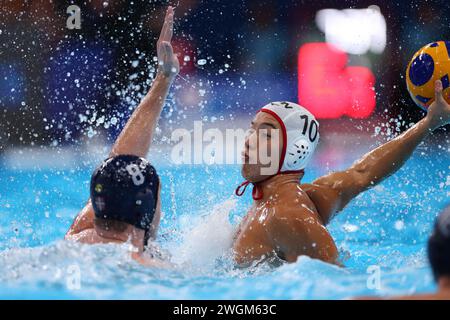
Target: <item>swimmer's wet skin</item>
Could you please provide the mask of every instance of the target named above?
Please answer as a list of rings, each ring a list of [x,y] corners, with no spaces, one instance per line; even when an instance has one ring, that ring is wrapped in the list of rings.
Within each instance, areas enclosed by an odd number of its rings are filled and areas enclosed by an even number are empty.
[[[119,155],[105,160],[94,172],[91,178],[90,189],[90,197],[94,215],[93,222],[94,228],[88,228],[67,238],[88,244],[103,243],[123,243],[127,242],[131,245],[132,257],[142,264],[158,266],[169,266],[166,262],[153,259],[151,254],[142,254],[149,240],[154,240],[160,215],[159,192],[159,178],[155,170],[146,159],[132,155]]]
[[[362,192],[376,185],[399,169],[411,155],[417,146],[435,129],[450,122],[450,107],[442,97],[442,82],[436,81],[436,100],[429,108],[426,117],[398,137],[370,152],[346,170],[321,177],[309,184],[301,184],[303,172],[317,144],[319,136],[319,124],[306,109],[296,104],[287,102],[276,102],[263,107],[253,120],[251,134],[247,137],[243,154],[245,160],[242,169],[242,174],[246,181],[241,185],[244,190],[238,189],[236,194],[241,195],[248,184],[254,184],[253,205],[241,223],[233,243],[234,257],[237,264],[244,266],[276,256],[288,262],[295,262],[299,256],[305,255],[331,263],[338,263],[338,254],[336,246],[326,227],[333,215],[340,211],[354,198]],[[179,63],[170,43],[173,31],[173,9],[169,7],[158,43],[159,71],[150,91],[135,111],[115,143],[110,156],[125,155],[133,155],[144,158],[148,152],[154,131],[170,86],[179,70]],[[75,240],[83,232],[98,233],[94,225],[94,210],[90,201],[75,220],[66,237]],[[249,163],[248,159],[260,154],[259,149],[271,150],[273,142],[278,150],[278,157],[275,161],[276,168],[268,173],[263,169],[268,169],[256,156],[256,163]],[[151,226],[154,237],[159,224],[159,212],[157,208]],[[272,142],[271,136],[281,131],[277,141]],[[262,128],[266,130],[267,135],[261,135]]]
[[[428,259],[430,263],[435,282],[437,283],[437,292],[429,294],[425,294],[410,296],[391,297],[390,299],[397,300],[450,300],[450,205],[439,214],[436,220],[433,231],[428,241],[428,246],[427,250],[428,254]],[[360,297],[359,300],[375,300],[380,298],[370,297]]]
[[[89,243],[119,243],[130,242],[133,247],[132,257],[144,265],[167,267],[168,263],[149,257],[144,251],[147,241],[156,238],[160,220],[160,185],[156,170],[143,158],[148,154],[156,125],[171,85],[179,71],[179,59],[174,55],[171,43],[173,31],[173,20],[174,12],[173,7],[168,7],[157,46],[157,54],[159,63],[158,72],[150,90],[136,109],[114,144],[109,158],[95,171],[91,180],[91,197],[85,207],[78,215],[66,235],[66,239]]]
[[[397,171],[407,160],[416,148],[433,130],[450,122],[450,107],[445,101],[442,95],[442,83],[438,80],[435,85],[435,102],[431,105],[425,118],[420,121],[401,135],[368,153],[346,170],[329,174],[314,181],[310,184],[302,184],[303,169],[306,165],[305,160],[296,166],[287,152],[297,154],[294,150],[303,150],[297,141],[304,141],[305,146],[314,147],[314,131],[310,132],[312,123],[316,120],[304,108],[293,103],[285,102],[272,103],[262,108],[252,122],[252,133],[248,136],[243,153],[244,159],[242,174],[247,181],[244,185],[250,183],[254,184],[253,205],[243,220],[235,237],[234,248],[236,262],[242,265],[247,265],[276,255],[288,262],[295,262],[299,256],[305,255],[328,262],[339,264],[337,248],[326,227],[327,223],[353,199],[362,192],[376,185]],[[257,149],[262,147],[270,150],[269,144],[274,143],[257,132],[263,129],[270,130],[278,129],[283,133],[279,139],[279,165],[275,175],[261,175],[261,169],[265,167],[259,163],[253,164],[248,163],[249,155],[258,153]],[[297,135],[289,134],[293,130]],[[238,188],[238,196],[242,193]]]

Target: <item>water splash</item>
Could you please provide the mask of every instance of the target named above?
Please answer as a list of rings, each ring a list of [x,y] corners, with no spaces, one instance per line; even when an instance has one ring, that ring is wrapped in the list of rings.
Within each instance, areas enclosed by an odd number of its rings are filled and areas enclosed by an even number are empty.
[[[229,199],[222,203],[213,207],[211,213],[207,213],[196,217],[190,216],[182,216],[180,219],[181,227],[181,242],[174,244],[168,244],[172,247],[173,261],[179,264],[185,264],[197,270],[213,270],[219,259],[228,255],[230,251],[235,230],[229,220],[229,215],[232,210],[236,208],[237,203],[237,199]]]

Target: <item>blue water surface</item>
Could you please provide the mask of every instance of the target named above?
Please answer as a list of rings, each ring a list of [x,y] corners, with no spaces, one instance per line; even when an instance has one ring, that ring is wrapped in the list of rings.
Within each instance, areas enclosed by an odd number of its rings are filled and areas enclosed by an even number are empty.
[[[61,240],[74,218],[88,198],[88,182],[96,161],[74,163],[70,168],[54,168],[50,166],[25,168],[2,161],[0,173],[0,293],[0,298],[82,299],[339,299],[362,295],[388,295],[430,292],[435,288],[426,257],[425,245],[437,213],[447,202],[450,190],[449,163],[448,151],[438,149],[432,152],[426,147],[417,151],[401,170],[378,186],[357,197],[344,211],[334,218],[328,226],[341,252],[345,267],[341,268],[302,256],[296,263],[284,265],[276,269],[263,265],[243,270],[233,268],[228,249],[231,233],[251,203],[250,191],[242,198],[233,197],[234,188],[241,182],[239,167],[234,165],[171,165],[163,160],[154,162],[162,178],[162,199],[164,216],[159,236],[159,245],[172,255],[172,260],[181,267],[171,270],[145,268],[130,260],[126,245],[83,245]],[[308,182],[330,170],[314,162],[307,172],[304,180]],[[347,156],[349,160],[333,170],[342,169],[362,154],[355,152]]]

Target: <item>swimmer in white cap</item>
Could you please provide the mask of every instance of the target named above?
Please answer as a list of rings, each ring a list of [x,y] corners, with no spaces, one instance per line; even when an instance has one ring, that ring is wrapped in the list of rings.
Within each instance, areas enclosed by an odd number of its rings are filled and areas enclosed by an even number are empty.
[[[253,184],[253,204],[241,223],[235,237],[233,245],[236,263],[242,266],[276,257],[288,262],[295,262],[299,256],[304,255],[331,263],[339,264],[337,247],[326,226],[335,214],[340,211],[353,199],[362,192],[374,186],[397,171],[411,155],[415,149],[433,130],[450,122],[450,106],[444,99],[442,93],[442,83],[437,81],[435,87],[435,102],[429,107],[427,115],[419,122],[402,134],[365,155],[346,170],[332,173],[317,179],[310,184],[301,184],[305,169],[317,145],[319,138],[319,126],[317,120],[304,108],[292,102],[275,102],[267,105],[260,110],[252,121],[252,130],[246,140],[243,156],[242,176],[247,180],[237,188],[236,194],[241,196],[249,183]],[[261,161],[261,149],[270,150],[275,144],[276,150],[271,162]],[[267,173],[267,168],[276,164],[271,173]]]

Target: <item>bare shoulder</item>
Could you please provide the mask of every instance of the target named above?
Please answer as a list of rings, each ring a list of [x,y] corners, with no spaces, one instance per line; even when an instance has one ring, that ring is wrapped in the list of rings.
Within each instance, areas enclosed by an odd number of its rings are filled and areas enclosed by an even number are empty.
[[[297,229],[302,229],[312,225],[318,224],[323,225],[323,220],[314,203],[307,193],[299,183],[288,183],[286,184],[280,185],[278,190],[279,195],[273,203],[271,210],[274,214],[269,215],[269,218],[271,229],[275,228],[280,230],[281,233],[286,228],[290,229],[292,227],[296,226]]]
[[[78,233],[69,235],[66,235],[65,239],[70,241],[74,241],[87,244],[94,244],[99,242],[97,239],[97,235],[94,229],[92,228],[90,229],[86,229]]]
[[[94,218],[94,210],[90,198],[89,200],[85,206],[77,216],[69,229],[66,234],[65,237],[67,239],[86,229],[90,229],[94,226],[93,222]]]
[[[279,195],[278,199],[282,201],[284,203],[288,202],[294,203],[298,202],[298,200],[303,198],[308,195],[307,194],[307,190],[308,192],[309,188],[305,188],[305,186],[310,186],[308,185],[291,182],[289,183],[285,183],[278,186],[277,187],[277,192]],[[306,200],[307,201],[306,197],[304,200]]]
[[[316,208],[324,223],[327,224],[331,219],[338,209],[339,199],[340,195],[335,189],[327,185],[321,184],[311,183],[313,184],[305,184],[299,185],[302,189],[308,196],[314,204]]]
[[[327,224],[337,210],[339,202],[339,192],[330,186],[323,184],[318,184],[314,183],[310,184],[287,183],[279,186],[278,193],[279,193],[278,202],[278,206],[282,207],[283,215],[288,215],[292,213],[298,218],[298,213],[304,211],[310,215],[312,211],[319,216],[320,219],[323,224]]]
[[[269,220],[266,226],[267,233],[276,251],[282,253],[283,259],[289,262],[295,262],[299,255],[307,255],[331,263],[335,263],[337,256],[337,250],[333,240],[324,225],[323,220],[314,205],[312,201],[304,191],[297,194],[297,202],[287,201],[283,203],[283,199],[281,199],[279,206],[273,208],[274,214],[270,216]]]

